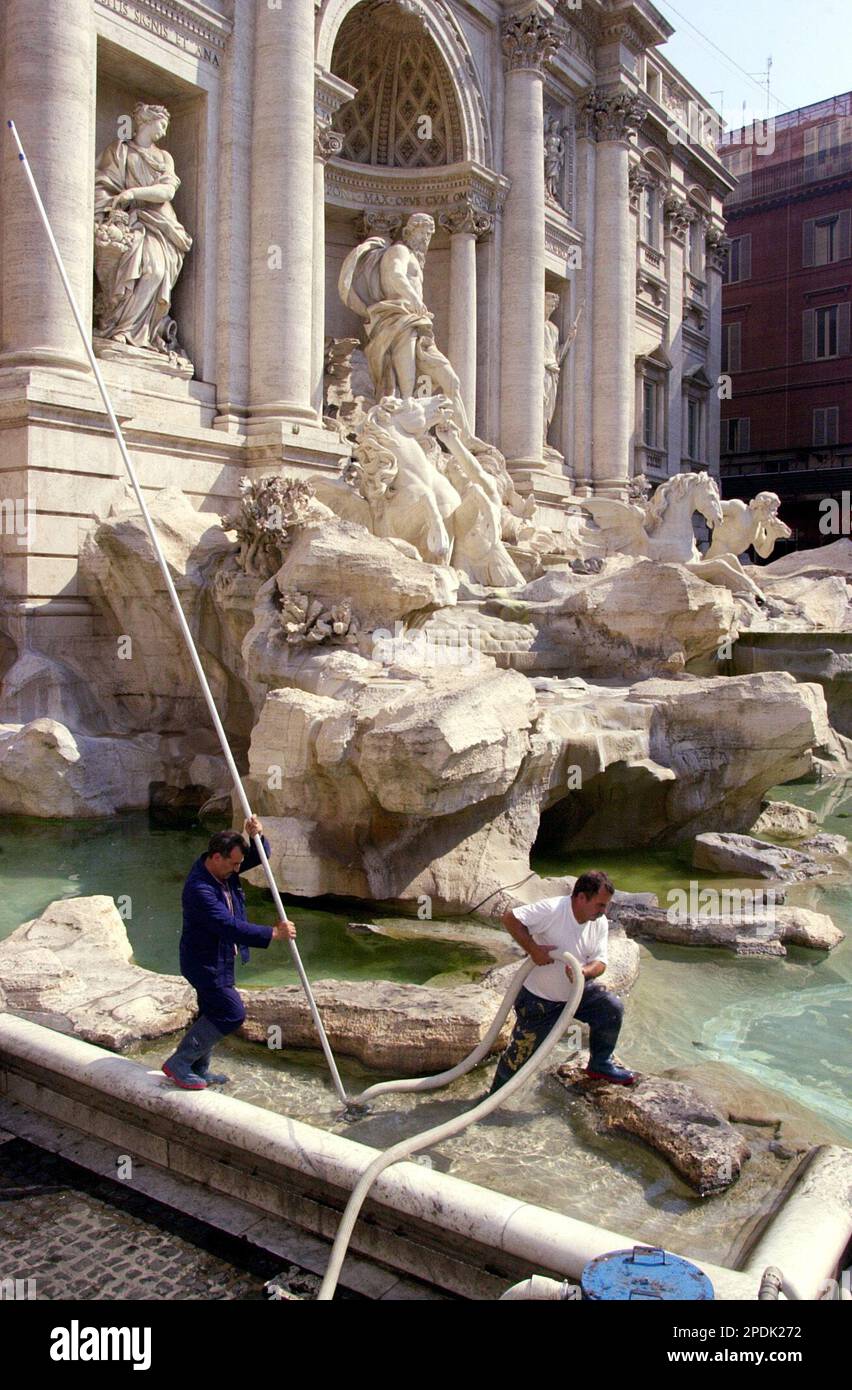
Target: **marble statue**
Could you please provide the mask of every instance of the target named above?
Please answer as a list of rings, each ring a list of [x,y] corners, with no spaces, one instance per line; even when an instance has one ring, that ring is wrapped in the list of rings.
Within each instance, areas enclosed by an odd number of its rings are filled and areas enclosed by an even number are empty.
[[[747,504],[739,499],[722,502],[723,519],[714,529],[704,558],[709,561],[725,554],[744,555],[752,545],[761,558],[768,559],[779,539],[790,539],[792,531],[779,517],[780,498],[772,492],[760,492]]]
[[[462,440],[459,427],[454,418],[448,418],[437,423],[435,434],[447,451],[444,462],[445,474],[462,498],[451,519],[454,539],[452,565],[478,584],[499,587],[515,587],[526,582],[523,575],[509,554],[502,540],[503,516],[501,495],[497,481]]]
[[[344,519],[361,523],[375,536],[397,538],[413,545],[423,560],[432,564],[457,568],[476,584],[505,587],[525,582],[502,540],[505,513],[499,480],[493,472],[493,460],[478,456],[465,444],[451,400],[441,395],[429,397],[385,397],[368,411],[357,433],[352,460],[344,464],[342,480],[317,479],[314,485],[317,498]]]
[[[433,329],[433,317],[423,300],[423,271],[428,248],[435,231],[435,222],[429,214],[417,213],[408,218],[396,242],[380,236],[369,237],[354,248],[344,260],[339,279],[339,291],[344,304],[366,320],[366,355],[377,398],[396,395],[405,400],[423,392],[419,388],[425,377],[430,384],[429,394],[447,396],[466,442],[473,438],[461,393],[459,379],[447,357],[436,346]]]
[[[545,183],[547,197],[558,204],[561,204],[560,193],[561,178],[566,156],[566,131],[562,126],[558,117],[554,115],[548,118],[545,125],[544,144]]]
[[[734,593],[747,595],[763,603],[763,594],[757,583],[745,572],[735,553],[725,553],[702,557],[697,545],[692,518],[698,512],[712,529],[719,527],[724,519],[723,506],[715,480],[706,471],[679,473],[662,484],[644,506],[603,497],[583,498],[582,506],[592,517],[598,532],[586,530],[582,538],[584,552],[602,555],[624,554],[684,565],[708,582],[724,586]]]
[[[555,292],[545,292],[545,366],[544,389],[544,441],[546,446],[548,433],[555,413],[559,383],[562,367],[576,337],[582,310],[582,306],[564,342],[560,344],[558,326],[550,321],[560,301],[560,295]]]
[[[177,342],[177,326],[169,314],[173,289],[193,241],[174,214],[173,199],[180,184],[171,155],[157,146],[168,130],[169,112],[162,106],[140,102],[134,107],[132,139],[118,139],[104,150],[97,162],[95,180],[95,268],[100,290],[97,312],[97,335],[116,344],[154,352],[176,361],[187,361]]]
[[[343,466],[344,485],[330,480],[316,481],[317,497],[340,515],[359,522],[378,537],[395,537],[413,544],[424,560],[437,565],[450,565],[453,546],[450,521],[462,498],[436,465],[424,445],[433,426],[451,414],[451,402],[442,396],[420,398],[387,396],[368,411],[363,424],[359,427],[352,460]]]

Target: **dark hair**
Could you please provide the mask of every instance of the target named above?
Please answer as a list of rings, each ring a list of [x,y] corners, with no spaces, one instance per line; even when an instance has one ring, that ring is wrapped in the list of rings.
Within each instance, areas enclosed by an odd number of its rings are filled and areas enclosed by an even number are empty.
[[[572,898],[581,893],[588,897],[592,897],[602,890],[610,894],[615,892],[614,886],[608,875],[602,871],[594,870],[581,873],[576,880],[571,894]]]
[[[221,831],[213,834],[210,839],[207,852],[210,856],[217,854],[228,857],[234,848],[239,847],[244,856],[247,851],[247,845],[245,839],[240,833],[233,831]]]

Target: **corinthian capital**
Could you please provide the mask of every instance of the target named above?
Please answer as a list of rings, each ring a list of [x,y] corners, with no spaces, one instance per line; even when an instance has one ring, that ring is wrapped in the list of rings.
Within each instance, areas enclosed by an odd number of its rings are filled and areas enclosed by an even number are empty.
[[[696,219],[697,213],[685,199],[676,194],[671,193],[665,197],[664,210],[667,232],[677,243],[684,244],[689,225]]]
[[[584,121],[588,138],[604,141],[625,141],[640,125],[648,110],[647,99],[624,89],[610,92],[592,88],[580,102],[579,113]]]
[[[630,168],[629,175],[629,197],[631,210],[637,213],[640,207],[643,191],[647,188],[660,186],[660,177],[654,174],[646,166],[639,164]]]
[[[560,40],[552,23],[533,12],[524,16],[514,15],[505,20],[502,26],[502,44],[505,65],[508,70],[527,69],[542,71],[546,62],[558,49]]]
[[[459,233],[469,233],[478,238],[491,232],[494,224],[493,214],[482,212],[467,202],[441,213],[438,219],[440,225],[452,235]]]
[[[708,261],[711,267],[723,275],[726,269],[731,240],[719,226],[711,226],[706,232],[706,242]]]

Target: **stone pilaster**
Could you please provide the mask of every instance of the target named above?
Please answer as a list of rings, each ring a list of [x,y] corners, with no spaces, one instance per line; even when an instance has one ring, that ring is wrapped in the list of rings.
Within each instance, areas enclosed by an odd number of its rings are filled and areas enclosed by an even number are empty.
[[[314,0],[290,0],[282,10],[257,5],[252,166],[250,432],[267,432],[286,423],[318,421],[313,399],[313,286],[315,172],[314,51]]]
[[[645,100],[624,89],[609,91],[592,89],[581,104],[587,137],[596,141],[595,176],[595,261],[593,307],[594,361],[592,383],[592,471],[595,494],[625,497],[630,473],[635,390],[634,344],[635,286],[635,223],[631,215],[628,143],[647,110]]]
[[[448,231],[450,239],[450,297],[449,358],[460,379],[462,396],[472,431],[476,426],[477,344],[477,288],[476,239],[493,231],[494,217],[473,208],[469,203],[439,215],[439,224]]]
[[[504,167],[511,184],[503,218],[501,357],[501,447],[511,468],[543,470],[542,448],[544,421],[544,334],[545,212],[543,73],[545,63],[559,45],[553,24],[535,12],[510,17],[503,23],[502,40],[506,68],[505,85]]]
[[[58,9],[53,0],[6,0],[2,8],[4,117],[15,120],[85,322],[91,321],[94,206],[94,157],[95,32],[92,0],[68,0]],[[33,200],[8,131],[3,131],[1,213],[4,249],[2,271],[2,331],[0,366],[45,366],[88,370],[87,359]]]
[[[666,330],[665,346],[672,363],[682,363],[683,351],[679,343],[682,330],[684,303],[684,290],[685,246],[690,218],[688,204],[678,194],[668,193],[663,202],[665,238],[665,259],[668,288],[668,320]],[[681,370],[670,371],[667,378],[667,468],[670,476],[680,471],[682,459],[685,453],[683,434],[683,391]]]
[[[718,225],[710,225],[705,236],[707,301],[710,341],[708,351],[707,373],[716,390],[711,392],[708,402],[707,431],[707,458],[710,471],[718,478],[720,453],[721,412],[718,385],[722,370],[722,315],[723,283],[731,240]]]

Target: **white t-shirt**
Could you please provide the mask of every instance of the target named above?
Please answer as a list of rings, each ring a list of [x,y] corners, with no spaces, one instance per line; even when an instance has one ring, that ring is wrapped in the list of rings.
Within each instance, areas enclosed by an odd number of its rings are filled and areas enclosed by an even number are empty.
[[[547,944],[558,952],[569,950],[584,966],[598,960],[608,963],[608,923],[605,915],[580,925],[573,914],[570,895],[544,899],[537,902],[512,909],[514,917],[525,926],[537,944]],[[561,1002],[568,1000],[571,984],[565,971],[565,963],[557,960],[553,964],[533,967],[523,983],[526,989],[544,999]]]

